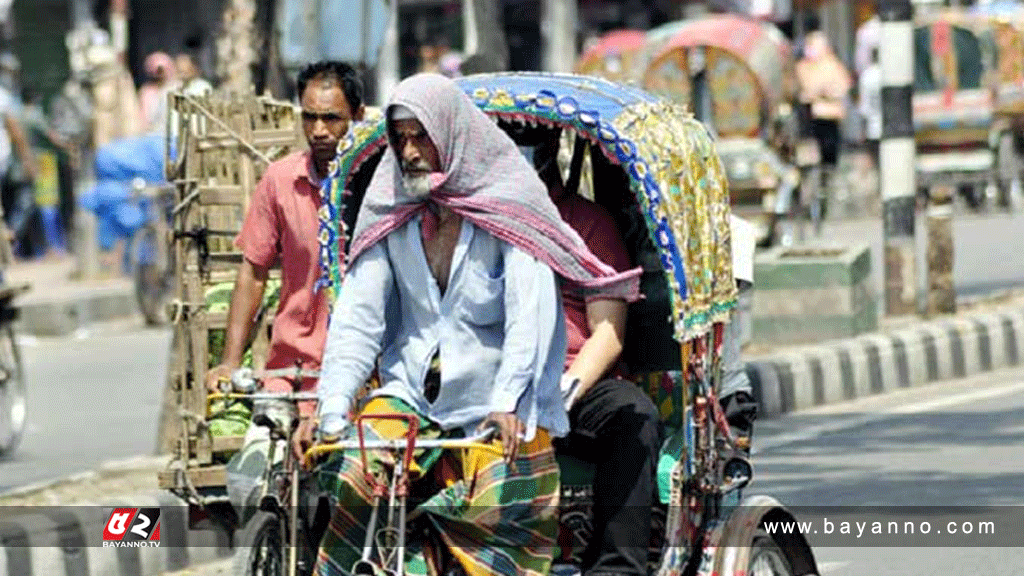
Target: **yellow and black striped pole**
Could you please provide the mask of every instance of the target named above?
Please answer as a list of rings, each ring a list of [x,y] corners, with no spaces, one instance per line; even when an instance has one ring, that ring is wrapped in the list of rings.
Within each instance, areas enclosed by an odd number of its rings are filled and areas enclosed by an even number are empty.
[[[884,224],[884,268],[886,313],[890,315],[912,314],[916,311],[917,283],[915,256],[915,197],[916,187],[914,130],[912,112],[912,98],[914,70],[913,11],[910,0],[879,0],[878,9],[881,27],[880,42],[880,63],[882,71],[882,104],[883,120],[879,165]]]

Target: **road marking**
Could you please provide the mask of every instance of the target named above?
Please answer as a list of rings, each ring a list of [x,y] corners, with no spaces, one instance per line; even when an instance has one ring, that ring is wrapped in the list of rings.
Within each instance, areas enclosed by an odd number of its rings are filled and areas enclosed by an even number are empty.
[[[921,413],[937,409],[995,397],[1010,395],[1024,390],[1024,381],[1013,384],[913,403],[871,414],[809,427],[795,432],[779,434],[759,441],[755,440],[751,453],[756,454],[771,450],[786,445],[813,440],[825,435],[840,431],[859,427],[896,416]]]

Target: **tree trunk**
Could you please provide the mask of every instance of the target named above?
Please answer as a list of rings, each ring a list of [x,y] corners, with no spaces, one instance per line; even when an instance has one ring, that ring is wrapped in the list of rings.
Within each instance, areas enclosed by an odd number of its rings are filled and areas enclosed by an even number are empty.
[[[224,24],[221,38],[217,41],[218,61],[218,72],[222,79],[222,87],[231,92],[245,94],[252,91],[252,65],[255,59],[254,38],[256,9],[255,0],[228,0],[224,15]]]

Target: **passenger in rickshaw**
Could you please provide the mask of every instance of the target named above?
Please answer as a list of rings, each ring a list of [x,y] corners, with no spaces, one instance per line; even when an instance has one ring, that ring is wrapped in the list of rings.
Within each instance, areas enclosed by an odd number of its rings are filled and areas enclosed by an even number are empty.
[[[545,575],[550,566],[557,531],[559,476],[551,441],[569,430],[559,383],[563,370],[566,334],[555,274],[567,278],[593,292],[635,300],[640,269],[620,274],[600,262],[560,217],[537,176],[510,138],[482,113],[451,80],[435,74],[419,74],[399,83],[385,112],[389,145],[368,189],[355,225],[347,274],[334,306],[319,387],[320,430],[326,440],[350,434],[350,412],[415,415],[421,437],[458,436],[489,425],[497,427],[503,457],[475,448],[458,454],[418,449],[413,470],[434,494],[421,506],[438,541],[409,551],[409,571],[423,572],[428,562],[441,572],[440,558],[450,556],[467,574]],[[318,554],[317,575],[347,574],[359,556],[368,521],[370,488],[359,455],[340,453],[320,468],[320,486],[334,497],[332,517]],[[381,384],[361,409],[352,405],[370,372],[377,366]],[[404,435],[407,424],[378,420],[368,425],[378,437]],[[382,475],[389,462],[379,452],[367,463],[371,474]]]
[[[206,386],[213,391],[240,367],[257,312],[262,303],[271,267],[280,262],[282,282],[278,308],[275,312],[270,348],[266,364],[267,369],[292,367],[299,363],[303,369],[318,370],[326,336],[329,310],[325,292],[314,289],[320,275],[318,232],[321,182],[328,176],[330,163],[334,158],[339,140],[348,132],[350,124],[363,118],[363,87],[354,70],[345,63],[326,61],[310,65],[299,73],[297,80],[302,110],[303,128],[310,150],[291,154],[269,165],[251,198],[242,229],[235,241],[243,256],[232,292],[224,350],[220,362],[206,374]],[[252,425],[247,433],[243,449],[228,467],[232,478],[229,489],[236,504],[246,504],[265,468],[265,448],[269,436],[266,427]],[[293,416],[291,404],[284,402],[277,404],[269,403],[260,409],[290,430]],[[296,438],[312,435],[315,402],[307,401],[297,404],[301,418]],[[270,392],[291,392],[292,383],[278,377],[263,384]],[[316,378],[304,378],[301,384],[302,391],[315,388]]]
[[[567,351],[562,385],[571,426],[570,434],[555,441],[556,450],[595,464],[593,492],[593,536],[582,556],[584,574],[647,575],[647,561],[658,452],[661,445],[660,414],[649,396],[633,382],[622,378],[619,357],[624,347],[627,307],[626,299],[587,299],[578,286],[565,281],[561,286],[567,333]],[[605,208],[565,188],[557,160],[560,130],[552,130],[533,151],[534,164],[561,216],[581,237],[592,252],[606,264],[621,272],[629,269],[630,257],[612,216]]]

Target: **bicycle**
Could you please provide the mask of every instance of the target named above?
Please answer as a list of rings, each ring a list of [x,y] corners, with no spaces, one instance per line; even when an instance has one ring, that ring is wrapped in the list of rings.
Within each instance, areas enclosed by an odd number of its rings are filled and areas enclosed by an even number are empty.
[[[167,312],[174,285],[175,274],[174,255],[170,245],[171,223],[175,210],[175,187],[171,185],[148,185],[140,177],[132,181],[132,197],[144,214],[144,225],[132,235],[129,251],[136,301],[148,325],[162,325],[168,321]]]

